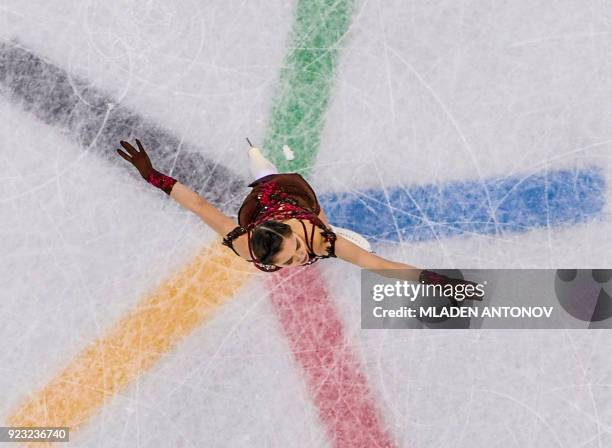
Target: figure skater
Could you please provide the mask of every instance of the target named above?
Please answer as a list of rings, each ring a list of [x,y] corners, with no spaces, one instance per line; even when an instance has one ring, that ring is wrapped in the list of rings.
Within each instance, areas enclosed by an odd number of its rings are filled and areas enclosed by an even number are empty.
[[[248,186],[253,188],[244,201],[238,213],[238,224],[196,193],[175,179],[155,170],[141,142],[136,138],[138,150],[125,140],[119,143],[128,153],[116,149],[120,156],[135,166],[146,181],[163,191],[183,206],[196,214],[215,231],[223,237],[223,244],[262,271],[271,272],[284,268],[309,265],[321,259],[333,257],[342,259],[365,269],[376,271],[383,276],[431,284],[476,284],[468,281],[450,278],[438,273],[382,258],[373,253],[367,240],[360,235],[350,230],[332,226],[320,205],[314,191],[304,178],[298,173],[279,173],[275,166],[262,155],[260,150],[247,139],[249,146],[250,171],[254,181]]]

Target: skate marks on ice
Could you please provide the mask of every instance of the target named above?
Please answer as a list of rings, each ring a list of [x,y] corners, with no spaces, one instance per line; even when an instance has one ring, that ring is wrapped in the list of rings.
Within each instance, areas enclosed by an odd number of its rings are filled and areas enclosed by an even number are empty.
[[[87,421],[117,393],[132,383],[154,366],[167,353],[212,315],[220,305],[233,297],[250,278],[253,270],[216,240],[211,246],[203,249],[181,269],[163,281],[159,287],[140,299],[136,306],[101,337],[84,348],[40,390],[32,392],[7,418],[11,426],[69,426],[73,430]],[[223,209],[236,209],[246,184],[228,170],[194,152],[188,145],[181,149],[178,139],[121,106],[110,106],[111,100],[82,81],[69,76],[66,72],[15,44],[0,43],[0,92],[29,111],[43,122],[60,128],[88,150],[119,163],[123,163],[114,151],[119,140],[137,136],[146,142],[156,167],[168,173],[174,165],[174,175],[200,191],[202,195]]]
[[[323,194],[320,198],[329,216],[334,216],[334,225],[350,227],[373,241],[403,241],[410,242],[432,240],[460,235],[519,233],[538,228],[579,224],[602,216],[606,194],[606,183],[604,173],[599,167],[552,170],[522,175],[485,179],[483,183],[473,180],[449,182],[438,185],[391,187],[386,191],[374,190]],[[487,194],[491,201],[491,208],[488,204]],[[355,215],[362,218],[355,221]]]
[[[136,308],[119,322],[103,337],[84,349],[40,390],[34,393],[15,410],[9,418],[12,425],[68,425],[74,429],[89,420],[107,401],[149,369],[182,338],[186,336],[215,310],[217,305],[230,298],[249,278],[240,269],[249,268],[227,249],[219,246],[221,254],[212,253],[210,248],[139,303]],[[139,136],[146,144],[154,162],[161,171],[170,172],[179,147],[179,140],[123,107],[111,104],[113,100],[72,76],[62,69],[16,44],[0,44],[0,87],[2,93],[44,122],[62,129],[87,150],[122,164],[114,151],[119,140]],[[301,348],[310,342],[317,348],[312,354],[317,358],[323,352],[333,351],[333,358],[324,358],[329,362],[338,363],[343,375],[351,376],[350,385],[335,375],[327,375],[323,391],[316,391],[315,400],[325,421],[330,423],[343,443],[365,438],[389,441],[389,436],[383,430],[356,357],[348,347],[313,337],[306,341],[295,328],[286,328],[292,335],[300,339]],[[181,180],[190,179],[191,186],[204,191],[203,196],[218,207],[234,202],[235,211],[244,183],[232,173],[197,154],[182,151],[172,173]],[[313,390],[321,386],[314,380],[330,367],[324,363],[312,363],[307,353],[297,353],[298,361],[306,371]],[[347,409],[337,410],[330,393],[338,393],[345,398],[353,397],[345,406],[356,406],[359,414],[357,420],[345,416]],[[314,294],[321,300],[330,313],[332,306],[328,294]],[[342,333],[340,320],[330,323],[330,330],[339,337]],[[285,303],[280,312],[292,314],[293,310]],[[311,270],[311,282],[320,275]],[[360,396],[350,392],[359,385]],[[280,299],[284,291],[277,291],[274,297]],[[284,318],[285,325],[292,319]]]
[[[114,163],[122,163],[115,150],[121,140],[132,140],[137,137],[142,141],[157,169],[179,179],[226,213],[235,214],[246,190],[246,183],[224,166],[201,155],[193,145],[182,142],[167,131],[119,104],[114,104],[113,99],[92,87],[88,83],[26,49],[17,42],[0,42],[0,93],[19,105],[45,123],[62,129],[82,147]],[[129,175],[140,177],[135,170],[129,169]]]
[[[522,232],[537,227],[577,224],[594,218],[601,213],[605,200],[605,179],[600,169],[594,168],[530,173],[529,175],[487,179],[484,183],[472,181],[410,187],[388,187],[389,201],[382,190],[319,194],[321,203],[336,225],[349,227],[374,241],[420,241],[463,234],[493,234],[507,232]],[[34,54],[15,42],[0,43],[0,91],[45,123],[64,129],[85,148],[111,160],[117,159],[114,150],[120,140],[138,137],[145,143],[156,167],[178,178],[225,212],[234,214],[241,202],[246,183],[225,167],[199,154],[195,148],[122,106],[113,104],[113,100],[55,65]],[[489,208],[485,200],[487,190],[493,202],[493,208]],[[353,220],[356,215],[364,219]]]
[[[158,288],[142,298],[137,305],[98,339],[88,344],[75,356],[39,390],[33,391],[12,411],[7,420],[9,426],[69,426],[73,433],[93,416],[115,396],[156,366],[159,361],[204,322],[213,316],[218,307],[235,296],[239,290],[251,277],[252,271],[247,271],[244,262],[218,243],[202,250],[180,270],[164,280]]]
[[[353,447],[396,447],[393,432],[386,423],[384,404],[380,402],[369,383],[364,366],[347,333],[331,287],[322,271],[322,264],[298,271],[284,270],[266,278],[271,303],[274,307],[296,363],[301,367],[306,387],[328,436],[330,445],[336,448]],[[353,16],[353,1],[300,0],[296,4],[296,10],[291,32],[291,38],[270,112],[270,116],[264,138],[264,145],[271,159],[281,171],[298,172],[307,177],[311,174],[319,150],[329,102],[334,90],[334,75]],[[282,148],[287,144],[294,152],[292,160],[285,159]]]

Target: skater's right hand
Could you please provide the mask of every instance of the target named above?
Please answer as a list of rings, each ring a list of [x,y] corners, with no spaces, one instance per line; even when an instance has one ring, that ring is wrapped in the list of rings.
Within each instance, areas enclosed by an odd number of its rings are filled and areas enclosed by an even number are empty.
[[[132,145],[125,141],[120,141],[121,146],[129,153],[129,155],[119,149],[117,151],[121,157],[135,166],[143,178],[148,181],[149,180],[149,176],[153,170],[151,162],[145,150],[140,141],[136,138],[136,142],[140,151],[136,150]]]

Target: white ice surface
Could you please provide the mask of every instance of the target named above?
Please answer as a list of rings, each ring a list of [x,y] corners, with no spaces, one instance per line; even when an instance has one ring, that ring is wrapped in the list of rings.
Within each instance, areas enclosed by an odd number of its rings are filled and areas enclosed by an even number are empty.
[[[180,139],[196,143],[208,157],[228,163],[230,158],[241,160],[248,147],[244,139],[247,135],[255,145],[261,142],[272,92],[278,80],[292,19],[294,5],[290,2],[276,1],[256,4],[242,1],[125,1],[115,0],[100,2],[56,1],[34,0],[26,4],[18,0],[5,0],[0,5],[0,37],[7,39],[16,38],[28,48],[43,55],[75,75],[87,79],[93,86],[109,93],[119,102],[145,117],[153,119],[169,129]],[[248,169],[244,164],[236,163],[235,170],[247,177]]]
[[[124,175],[125,171],[76,148],[55,129],[37,122],[20,110],[0,102],[1,158],[4,168],[0,205],[2,242],[0,308],[0,339],[11,342],[0,354],[0,419],[4,419],[30,393],[42,387],[88,344],[105,335],[111,326],[166,278],[195,256],[198,249],[210,244],[214,235],[196,216],[183,211],[177,203],[160,200],[160,192]],[[199,446],[202,439],[210,446],[264,446],[270,442],[295,446],[325,446],[326,439],[267,296],[252,293],[262,276],[220,310],[216,318],[193,332],[187,340],[129,388],[119,394],[84,427],[72,434],[70,446],[88,447],[177,446]]]
[[[345,40],[312,182],[318,191],[400,186],[489,177],[594,164],[603,168],[610,200],[612,121],[612,6],[605,2],[524,0],[508,2],[424,1],[358,1],[351,29]],[[213,237],[197,218],[125,175],[125,171],[74,146],[70,139],[0,98],[0,248],[0,337],[7,347],[0,354],[0,418],[59,369]],[[612,335],[603,331],[359,331],[359,270],[335,260],[322,265],[335,301],[394,436],[401,447],[606,447],[612,444]],[[229,166],[228,153],[241,160],[244,135],[261,142],[295,7],[291,2],[108,1],[104,2],[2,0],[0,4],[0,39],[14,38],[184,139],[198,144],[205,155]],[[136,383],[123,392],[77,433],[69,446],[96,447],[135,446],[322,447],[329,443],[268,300],[254,287],[242,292]],[[379,254],[405,262],[429,266],[510,267],[612,267],[612,224],[606,204],[604,220],[562,229],[550,228],[501,237],[483,236],[376,248]],[[246,163],[231,167],[246,177]],[[37,188],[49,176],[54,180]]]
[[[365,184],[410,185],[524,173],[529,170],[573,166],[578,162],[607,163],[612,140],[612,104],[608,100],[612,92],[612,62],[606,56],[612,48],[610,29],[612,7],[604,3],[518,0],[511,2],[436,2],[422,1],[360,2],[342,55],[336,88],[327,117],[323,143],[313,178],[334,182],[345,188],[362,188]],[[343,169],[348,162],[353,169]]]

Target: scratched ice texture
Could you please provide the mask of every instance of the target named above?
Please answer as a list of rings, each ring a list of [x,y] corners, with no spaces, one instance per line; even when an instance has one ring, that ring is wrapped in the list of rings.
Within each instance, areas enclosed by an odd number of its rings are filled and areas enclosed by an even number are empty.
[[[0,1],[0,292],[0,416],[3,420],[133,308],[139,300],[217,236],[200,219],[148,185],[113,152],[119,139],[141,138],[158,170],[169,173],[233,217],[248,188],[245,136],[261,143],[285,57],[295,44],[289,38],[297,1],[147,1]],[[332,222],[365,233],[380,256],[425,267],[506,268],[612,267],[612,224],[610,213],[612,162],[612,5],[602,1],[558,0],[474,1],[358,0],[340,50],[317,159],[309,176]],[[351,346],[360,358],[385,428],[399,447],[604,447],[612,444],[612,334],[608,331],[360,331],[359,310],[359,268],[338,260],[323,260],[320,266]],[[334,447],[292,354],[259,273],[245,287],[126,388],[112,396],[71,435],[70,447]]]

